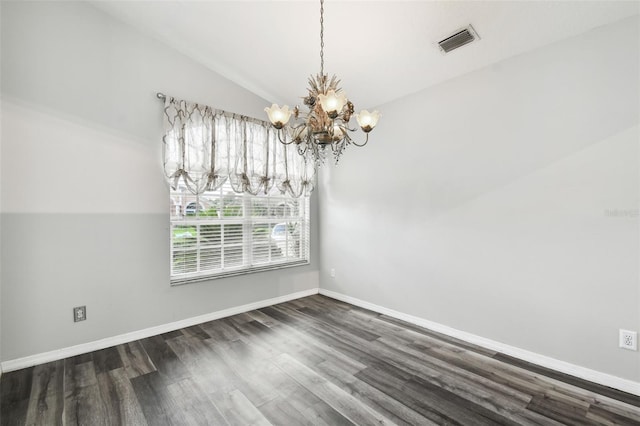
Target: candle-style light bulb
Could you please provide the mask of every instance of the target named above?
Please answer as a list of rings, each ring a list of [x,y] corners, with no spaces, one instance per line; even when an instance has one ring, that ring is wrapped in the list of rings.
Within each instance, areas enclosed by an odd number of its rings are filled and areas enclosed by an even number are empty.
[[[270,121],[276,129],[280,129],[286,125],[290,118],[292,112],[286,104],[281,109],[277,104],[272,104],[272,106],[264,109],[267,113]]]
[[[356,117],[357,121],[363,131],[367,133],[371,131],[377,124],[380,117],[380,113],[377,110],[370,113],[366,109],[357,114]]]
[[[329,118],[334,119],[339,115],[347,101],[346,94],[341,90],[336,93],[334,90],[330,90],[325,94],[319,94],[318,97],[322,108],[329,117]]]

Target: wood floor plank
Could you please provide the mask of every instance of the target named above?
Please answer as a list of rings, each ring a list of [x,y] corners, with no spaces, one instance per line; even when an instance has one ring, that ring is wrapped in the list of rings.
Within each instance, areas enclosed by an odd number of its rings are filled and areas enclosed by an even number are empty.
[[[340,362],[348,364],[357,369],[363,369],[365,365],[337,350],[333,347],[325,344],[310,334],[296,327],[293,327],[288,324],[277,322],[269,328],[269,340],[265,343],[280,348],[282,352],[286,352],[290,354],[295,354],[296,358],[307,366],[311,366],[316,365],[328,359],[335,359]],[[278,315],[278,311],[272,311]]]
[[[324,379],[316,373],[287,354],[283,354],[275,360],[276,364],[291,377],[316,396],[325,401],[337,411],[352,422],[358,425],[392,425],[393,423],[381,414],[362,404],[355,398],[332,383]]]
[[[621,414],[618,410],[605,409],[595,404],[590,406],[586,416],[588,420],[595,422],[597,424],[606,424],[621,425],[636,426],[640,425],[640,413],[635,413],[625,412]]]
[[[180,425],[228,425],[228,423],[222,414],[213,402],[208,398],[206,393],[198,386],[196,382],[190,379],[186,379],[179,382],[173,383],[167,386],[168,396],[174,401],[177,412],[181,413],[180,420]]]
[[[96,374],[104,373],[115,369],[123,367],[123,363],[119,353],[116,347],[110,347],[105,349],[104,349],[93,352],[93,361]]]
[[[401,321],[319,295],[314,295],[81,355],[5,374],[0,378],[0,425],[222,425],[309,425],[320,426],[386,424],[409,425],[631,425],[640,426],[640,397],[537,366]]]
[[[182,329],[182,333],[185,335],[196,337],[202,340],[210,338],[211,336],[202,329],[199,325],[194,325],[196,326],[193,326]]]
[[[132,378],[152,372],[158,371],[139,341],[135,341],[116,346],[121,359],[123,367],[126,372],[128,377]]]
[[[33,380],[33,368],[27,368],[19,370],[3,373],[0,382],[0,423],[2,426],[7,425],[24,425],[27,417],[27,411],[30,404],[30,397]]]
[[[27,424],[26,421],[28,409],[31,400],[27,399],[17,400],[0,404],[0,425],[5,426],[19,426]]]
[[[237,378],[236,388],[255,406],[259,406],[275,398],[275,390],[271,384],[267,381],[263,380],[258,372],[260,364],[263,360],[256,354],[252,353],[251,347],[242,341],[238,340],[230,343],[228,347],[218,346],[211,347],[220,357],[224,364],[228,366]]]
[[[64,361],[61,360],[40,365],[34,367],[33,372],[33,380],[26,420],[26,424],[50,425],[61,424],[64,405],[63,383],[64,379]]]
[[[240,340],[220,343],[210,339],[204,340],[188,336],[172,340],[169,344],[182,359],[189,360],[184,363],[194,376],[194,387],[200,388],[210,401],[215,401],[214,411],[219,411],[229,422],[237,420],[229,411],[234,408],[229,403],[247,400],[254,408],[256,404],[264,403],[276,397],[271,387],[265,387],[265,383],[250,370],[245,372],[241,365],[248,359],[244,342]],[[241,393],[242,397],[237,396],[237,390]],[[236,370],[242,370],[239,375]]]
[[[161,373],[156,371],[130,379],[134,391],[146,421],[149,425],[158,426],[170,425],[174,424],[173,419],[179,420],[181,412],[174,412],[174,405],[171,401],[167,387],[168,384],[175,383],[175,381],[168,381],[164,380]]]
[[[471,401],[470,400],[431,383],[418,377],[416,377],[406,382],[403,389],[415,399],[424,398],[437,408],[460,424],[491,425],[496,424],[514,426],[522,425],[527,423],[514,421]]]
[[[476,374],[521,391],[523,393],[533,395],[543,392],[551,387],[542,382],[535,382],[530,375],[524,374],[519,374],[521,370],[507,366],[494,365],[489,368],[491,358],[481,358],[472,356],[469,352],[456,351],[444,346],[427,346],[415,343],[411,347],[432,355],[452,365]]]
[[[183,336],[182,330],[175,330],[173,331],[172,331],[161,334],[158,336],[156,337],[159,337],[165,340],[168,340],[176,338]]]
[[[253,321],[253,319],[250,314],[245,312],[246,313],[242,313],[230,316],[224,319],[224,320],[229,321],[240,324],[248,322]]]
[[[304,415],[285,399],[279,396],[278,396],[259,407],[259,410],[270,423],[276,425],[302,425],[311,426],[315,424],[311,420],[305,419]]]
[[[303,333],[310,335],[323,345],[330,347],[334,350],[341,353],[345,357],[350,358],[365,365],[375,364],[378,359],[366,349],[366,340],[357,338],[339,330],[338,328],[316,323],[311,319],[294,310],[288,309],[284,306],[280,306],[276,309],[271,309],[266,313],[270,316],[280,316],[282,321],[295,328],[301,328]]]
[[[141,340],[142,346],[158,371],[163,374],[165,380],[179,381],[189,377],[189,374],[181,361],[173,351],[167,342],[171,339],[165,339],[160,336],[149,337]],[[181,333],[172,338],[180,337],[184,335]]]
[[[624,402],[600,395],[596,395],[592,404],[590,405],[589,412],[604,418],[625,419],[625,422],[620,422],[616,424],[625,424],[640,425],[640,409],[633,405],[630,405]]]
[[[288,309],[286,304],[281,304],[260,309],[259,311],[263,313],[282,324],[285,324],[294,327],[302,332],[304,332],[309,327],[314,325],[298,312],[291,308]]]
[[[400,349],[394,344],[385,344],[382,338],[373,343],[382,360],[396,367],[403,367],[408,371],[415,375],[416,380],[424,381],[452,394],[452,398],[462,397],[471,407],[478,406],[499,414],[501,423],[532,424],[545,424],[548,420],[526,409],[527,405],[531,401],[531,396],[499,384],[494,383],[480,376],[475,375],[463,369],[449,367],[445,364],[436,359],[408,349]],[[469,352],[464,349],[460,349],[460,353]],[[404,359],[400,364],[397,359]],[[457,403],[462,404],[463,400]]]
[[[461,383],[471,387],[479,387],[480,393],[489,392],[512,401],[517,401],[516,405],[521,406],[526,406],[531,399],[531,395],[517,390],[491,380],[481,375],[476,374],[472,371],[462,368],[438,357],[436,352],[417,349],[413,343],[403,345],[401,340],[396,340],[394,335],[389,335],[377,340],[376,344],[384,347],[398,358],[407,358],[412,360],[418,364],[418,368],[428,368],[451,378],[455,381],[461,381]],[[442,347],[437,342],[429,346],[429,348],[435,348]],[[458,348],[457,353],[464,353],[466,349]],[[450,344],[443,342],[444,346]],[[456,391],[453,387],[449,389]]]
[[[261,379],[259,374],[256,374],[256,365],[251,363],[251,356],[248,352],[250,347],[240,340],[236,340],[227,347],[216,346],[213,349],[220,357],[224,363],[233,373],[237,379],[236,388],[241,391],[244,397],[249,399],[252,404],[258,406],[263,404],[276,397],[271,386]],[[249,368],[243,368],[243,364],[250,366]]]
[[[278,399],[267,402],[265,405],[258,407],[262,412],[262,408],[266,405],[268,410],[268,406],[278,400],[286,401],[289,405],[303,416],[299,421],[285,424],[302,424],[325,425],[329,426],[338,425],[350,425],[354,424],[344,417],[324,401],[302,386],[273,363],[268,362],[264,367],[261,373],[264,379],[272,383],[274,388],[278,394]]]
[[[417,372],[424,370],[425,373],[430,373],[436,377],[441,376],[449,377],[469,386],[476,386],[486,391],[500,395],[519,401],[521,406],[525,405],[532,399],[530,395],[496,383],[490,380],[440,358],[435,350],[444,346],[452,346],[448,343],[434,340],[419,346],[414,343],[404,344],[402,340],[398,340],[393,334],[379,339],[373,344],[384,353],[388,359],[406,359],[410,362],[401,364],[412,371]],[[454,353],[461,354],[469,352],[465,349],[457,348]]]
[[[143,413],[149,425],[182,425],[185,421],[185,415],[184,410],[188,410],[189,406],[184,406],[174,398],[169,390],[170,386],[179,382],[172,378],[168,377],[161,372],[157,371],[130,379],[130,380]]]
[[[189,371],[191,377],[200,387],[208,395],[218,394],[222,395],[237,389],[240,380],[234,372],[227,366],[218,353],[213,350],[211,344],[221,345],[221,343],[204,341],[199,339],[195,339],[185,336],[186,337],[172,340],[169,344],[182,361]]]
[[[600,400],[602,404],[612,407],[618,406],[632,419],[640,419],[640,409],[623,401],[618,401],[604,395],[596,394],[591,391],[560,380],[530,371],[510,363],[504,363],[492,358],[487,358],[479,354],[468,351],[456,351],[445,346],[437,348],[425,348],[426,350],[436,352],[450,363],[456,365],[500,383],[530,394],[539,396],[549,392],[563,393],[571,396],[577,401],[592,401]]]
[[[0,383],[0,395],[2,398],[2,402],[10,402],[22,400],[29,398],[33,381],[34,368],[26,368],[20,370],[12,371],[3,373],[1,382]]]
[[[98,384],[94,366],[92,361],[75,364],[73,361],[69,362],[65,361],[64,392],[64,424],[75,425],[107,425],[108,415]]]
[[[268,420],[247,398],[240,390],[235,390],[225,394],[221,400],[220,407],[225,417],[230,424],[235,425],[245,425],[266,426],[270,426],[271,424]]]
[[[546,395],[535,395],[527,408],[532,411],[545,415],[545,416],[558,421],[566,425],[572,425],[576,426],[585,425],[592,425],[597,423],[587,418],[587,410],[583,407],[569,405],[558,399],[550,397]]]
[[[329,313],[321,312],[309,307],[298,308],[297,311],[310,316],[322,323],[329,324],[333,326],[341,328],[344,331],[358,337],[368,341],[374,340],[380,337],[380,335],[354,325],[350,322],[341,321],[333,316]]]
[[[313,366],[325,361],[327,359],[332,359],[343,364],[348,364],[350,368],[357,370],[364,368],[364,365],[348,357],[328,346],[322,344],[308,335],[285,325],[274,325],[271,327],[261,327],[249,328],[256,322],[250,322],[243,325],[247,338],[252,339],[250,343],[254,343],[269,352],[269,356],[273,357],[285,352],[291,355],[295,354],[296,358],[306,365]]]
[[[418,400],[411,395],[407,394],[404,389],[404,384],[408,378],[402,378],[402,376],[395,376],[393,371],[389,373],[381,368],[369,367],[356,374],[357,378],[395,399],[399,401],[414,411],[426,418],[431,422],[437,424],[462,425],[446,413],[443,413],[420,396]]]
[[[236,329],[228,325],[228,323],[224,321],[224,318],[219,320],[207,322],[200,325],[201,329],[208,334],[213,341],[220,342],[227,342],[239,339],[241,337]]]
[[[618,400],[640,408],[640,397],[618,390],[609,387],[594,383],[566,374],[562,373],[515,358],[505,354],[497,353],[494,358],[502,362],[521,367],[529,371],[535,372],[543,375],[590,391],[599,394]]]
[[[344,369],[345,365],[337,365],[332,360],[328,360],[316,366],[319,374],[331,381],[376,411],[382,414],[398,425],[434,425],[436,424],[395,399],[355,377],[360,370],[352,370]]]
[[[400,325],[419,334],[432,337],[440,340],[468,350],[480,353],[485,355],[494,356],[497,352],[474,345],[459,339],[429,330],[405,321],[384,315],[380,315],[380,319],[387,322]]]
[[[146,425],[147,423],[132,385],[124,368],[118,368],[101,373],[97,375],[98,384],[102,398],[106,406],[107,423],[111,425]]]
[[[273,319],[269,317],[265,314],[258,310],[254,310],[247,313],[249,314],[254,320],[259,322],[268,327],[272,327],[275,323]]]

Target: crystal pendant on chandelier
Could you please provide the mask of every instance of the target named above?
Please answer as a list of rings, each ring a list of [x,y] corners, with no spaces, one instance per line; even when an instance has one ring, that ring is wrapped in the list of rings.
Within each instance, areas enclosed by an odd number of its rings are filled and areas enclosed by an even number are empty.
[[[365,134],[365,140],[361,143],[354,141],[349,134],[357,130],[348,126],[354,113],[354,106],[348,99],[345,93],[338,85],[340,82],[334,75],[330,80],[324,72],[324,0],[320,0],[320,17],[320,51],[321,67],[319,75],[309,77],[308,96],[304,97],[304,103],[309,111],[302,113],[297,106],[291,111],[287,105],[280,107],[275,104],[265,109],[272,124],[277,131],[279,140],[284,144],[290,144],[295,143],[300,155],[310,155],[316,164],[323,163],[329,145],[337,163],[343,151],[350,143],[360,147],[368,143],[369,133],[377,124],[381,114],[377,111],[370,112],[365,109],[356,115],[356,119],[361,129]],[[292,115],[293,123],[289,124]]]

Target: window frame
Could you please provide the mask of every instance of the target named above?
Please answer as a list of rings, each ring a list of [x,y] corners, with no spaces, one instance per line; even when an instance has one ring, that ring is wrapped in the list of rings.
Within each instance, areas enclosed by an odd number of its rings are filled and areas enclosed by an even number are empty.
[[[311,257],[311,234],[310,197],[295,198],[277,193],[253,195],[245,193],[241,194],[234,193],[226,183],[222,188],[212,192],[206,192],[200,196],[193,195],[182,186],[177,190],[170,189],[170,230],[169,234],[170,256],[170,284],[173,286],[259,272],[309,265]],[[280,224],[299,224],[298,238],[291,240],[287,239],[290,234],[285,231],[285,253],[283,260],[273,260],[274,243],[281,253],[283,248],[273,239],[273,230]],[[196,250],[196,271],[180,272],[175,270],[175,253]],[[183,227],[196,227],[196,238],[195,245],[180,247],[176,251],[174,230]],[[220,268],[202,269],[203,249],[220,250]],[[201,244],[202,229],[204,225],[220,226],[217,236],[220,240],[219,245],[213,244],[205,245]],[[229,247],[242,249],[241,263],[239,265],[225,266],[225,253]],[[226,227],[232,225],[242,225],[242,239],[225,245]],[[225,216],[226,200],[241,201],[241,216]],[[255,205],[253,200],[266,200],[269,216],[253,215]],[[255,252],[267,242],[268,261],[256,262]],[[209,202],[213,201],[217,207],[217,216],[208,216],[203,197]],[[194,202],[200,208],[192,215],[187,215],[186,208]],[[296,256],[289,255],[289,250],[296,245],[300,251]],[[284,207],[282,214],[271,215],[272,210]],[[268,236],[266,240],[261,239],[260,235],[266,226]],[[297,215],[291,214],[291,204],[296,204]],[[265,255],[264,246],[260,254]],[[277,206],[271,204],[275,199]],[[182,198],[182,204],[177,200]]]

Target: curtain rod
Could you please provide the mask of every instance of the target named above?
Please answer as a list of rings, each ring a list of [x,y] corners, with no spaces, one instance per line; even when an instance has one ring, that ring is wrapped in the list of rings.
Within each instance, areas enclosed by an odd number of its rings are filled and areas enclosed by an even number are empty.
[[[212,109],[215,113],[230,117],[239,118],[262,125],[265,125],[271,128],[271,124],[267,121],[252,117],[246,116],[241,114],[214,109],[213,107],[206,107]],[[156,92],[156,97],[161,100],[166,101],[167,97],[164,93],[160,92]],[[207,105],[201,105],[203,107]]]

